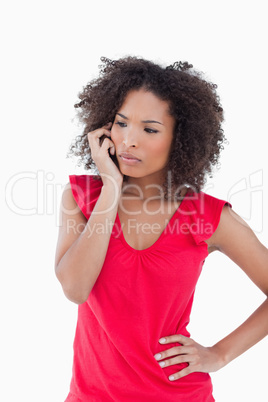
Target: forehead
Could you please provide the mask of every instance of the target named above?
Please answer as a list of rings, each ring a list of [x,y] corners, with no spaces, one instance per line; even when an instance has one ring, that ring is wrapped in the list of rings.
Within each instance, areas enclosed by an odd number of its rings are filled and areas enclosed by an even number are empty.
[[[128,92],[126,96],[120,109],[123,113],[123,111],[128,112],[126,111],[133,112],[138,112],[144,115],[153,113],[155,114],[159,114],[163,116],[170,116],[169,109],[169,105],[168,101],[165,101],[161,99],[153,93],[149,91],[142,89],[137,90],[132,90]],[[148,116],[151,117],[153,116]]]

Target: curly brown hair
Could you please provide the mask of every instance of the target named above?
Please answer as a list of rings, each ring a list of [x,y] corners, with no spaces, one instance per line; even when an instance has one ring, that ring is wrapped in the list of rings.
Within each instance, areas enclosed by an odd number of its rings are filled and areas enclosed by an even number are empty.
[[[151,92],[160,99],[168,102],[170,115],[175,118],[175,125],[170,153],[166,168],[167,172],[171,172],[171,177],[167,175],[164,185],[165,199],[170,189],[181,188],[184,183],[199,193],[206,181],[206,173],[212,178],[212,167],[218,164],[220,153],[226,140],[221,124],[224,119],[219,97],[216,91],[217,85],[205,80],[202,72],[193,69],[192,65],[187,62],[176,62],[172,65],[163,67],[151,61],[133,56],[128,56],[115,61],[101,56],[100,75],[87,84],[78,95],[80,102],[75,104],[74,108],[79,108],[77,115],[79,120],[83,125],[83,134],[76,137],[74,142],[70,147],[67,157],[73,155],[79,157],[79,166],[82,162],[85,169],[92,169],[99,173],[91,155],[87,135],[91,131],[95,130],[114,120],[117,112],[122,105],[129,91],[134,89],[138,90],[142,88]],[[111,156],[115,163],[119,167],[116,156]],[[127,175],[123,180],[127,181]]]

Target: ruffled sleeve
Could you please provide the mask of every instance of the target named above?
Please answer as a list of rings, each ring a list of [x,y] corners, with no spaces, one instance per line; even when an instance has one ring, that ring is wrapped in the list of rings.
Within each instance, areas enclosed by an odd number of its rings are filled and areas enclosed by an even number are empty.
[[[99,176],[87,175],[69,175],[69,179],[73,195],[80,209],[88,220],[94,208],[100,194],[102,185],[103,185],[101,178]]]
[[[219,224],[222,210],[225,204],[231,207],[232,206],[228,201],[214,197],[205,193],[201,191],[198,193],[194,193],[188,200],[187,207],[187,211],[185,211],[188,215],[187,219],[187,223],[188,229],[195,241],[197,245],[201,244],[203,242],[212,236],[212,235],[216,230]]]

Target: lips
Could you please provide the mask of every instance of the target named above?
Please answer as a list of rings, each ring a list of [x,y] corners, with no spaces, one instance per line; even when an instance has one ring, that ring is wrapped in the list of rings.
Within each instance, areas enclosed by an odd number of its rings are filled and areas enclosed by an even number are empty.
[[[122,153],[118,156],[131,160],[136,160],[140,161],[141,160],[137,158],[137,157],[130,153],[126,153],[124,152]]]

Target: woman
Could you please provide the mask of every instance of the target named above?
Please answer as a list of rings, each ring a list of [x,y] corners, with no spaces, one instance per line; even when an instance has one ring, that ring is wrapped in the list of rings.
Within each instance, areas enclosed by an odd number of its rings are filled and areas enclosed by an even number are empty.
[[[83,135],[78,137],[69,152],[80,157],[86,169],[95,168],[97,175],[70,175],[70,182],[62,194],[61,221],[55,261],[55,271],[67,298],[78,304],[78,319],[74,343],[73,374],[67,402],[106,401],[180,401],[209,402],[214,401],[209,373],[220,369],[266,336],[268,331],[268,304],[267,300],[240,327],[211,347],[204,347],[191,338],[187,328],[196,284],[207,255],[216,250],[221,251],[237,263],[259,288],[268,295],[268,249],[262,245],[248,225],[233,211],[230,203],[202,192],[206,174],[211,174],[212,166],[217,164],[225,138],[221,127],[223,112],[215,85],[207,81],[187,63],[175,63],[171,66],[163,67],[149,61],[134,57],[127,57],[114,61],[104,58],[99,78],[90,82],[79,95],[80,102],[74,106],[80,109],[78,116],[84,125]]]

